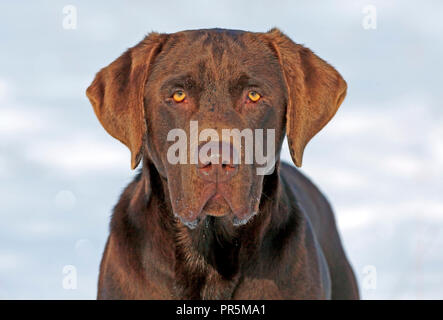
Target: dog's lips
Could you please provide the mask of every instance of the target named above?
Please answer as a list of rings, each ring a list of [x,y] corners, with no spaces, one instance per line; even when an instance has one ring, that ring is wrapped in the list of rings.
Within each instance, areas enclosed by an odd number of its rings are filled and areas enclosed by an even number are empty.
[[[240,226],[244,225],[253,217],[257,214],[257,211],[253,211],[248,208],[245,209],[235,214],[234,215],[232,221],[234,226]]]
[[[248,222],[258,213],[259,198],[253,207],[247,206],[236,208],[235,207],[228,197],[226,197],[218,190],[208,201],[205,205],[203,209],[203,214],[205,215],[217,217],[231,216],[231,220],[234,226],[240,226],[244,225]]]
[[[207,201],[203,209],[203,213],[207,215],[216,217],[220,217],[228,215],[231,211],[232,210],[230,206],[223,195],[217,192]]]
[[[190,229],[194,229],[208,216],[219,218],[229,217],[229,219],[235,227],[244,225],[251,220],[251,218],[257,214],[258,210],[259,199],[255,202],[249,201],[243,205],[240,203],[236,204],[230,196],[234,191],[226,185],[222,185],[218,186],[214,185],[208,185],[200,194],[199,201],[196,201],[192,207],[184,203],[180,206],[183,210],[174,211],[177,218]]]
[[[194,229],[199,223],[202,219],[202,211],[207,202],[216,192],[215,184],[211,186],[209,184],[200,194],[200,201],[195,201],[191,203],[181,200],[177,200],[172,203],[174,215],[177,218],[185,225],[191,229]]]

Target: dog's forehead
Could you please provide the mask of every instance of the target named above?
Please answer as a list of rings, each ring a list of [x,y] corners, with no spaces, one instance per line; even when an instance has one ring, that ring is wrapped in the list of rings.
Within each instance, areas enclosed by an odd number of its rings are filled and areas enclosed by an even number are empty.
[[[187,45],[191,45],[201,47],[210,47],[220,45],[226,46],[230,47],[236,44],[244,48],[246,44],[245,42],[245,38],[255,35],[251,32],[243,31],[239,30],[221,29],[216,29],[206,29],[190,30],[182,31],[170,34],[168,43],[173,47],[176,48],[178,44]]]
[[[272,69],[276,70],[277,60],[274,54],[267,44],[258,37],[256,33],[239,30],[217,29],[201,29],[193,30],[183,31],[169,35],[167,42],[163,45],[162,52],[156,60],[153,72],[155,77],[174,72],[183,72],[192,71],[201,73],[202,71],[214,74],[232,75],[247,71],[252,71],[270,73]]]
[[[207,29],[204,29],[186,30],[174,33],[175,34],[184,34],[189,35],[192,37],[198,37],[202,35],[220,35],[229,36],[234,38],[242,35],[246,33],[253,34],[252,32],[235,29],[212,28],[211,28]]]

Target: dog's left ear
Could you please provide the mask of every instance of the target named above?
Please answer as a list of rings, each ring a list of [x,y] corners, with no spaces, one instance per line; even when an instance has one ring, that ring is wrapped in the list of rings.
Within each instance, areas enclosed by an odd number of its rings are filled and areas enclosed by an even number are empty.
[[[166,41],[166,34],[151,33],[137,45],[129,49],[108,66],[100,70],[86,92],[97,117],[102,125],[109,134],[123,143],[131,150],[131,168],[135,169],[140,161],[142,153],[143,139],[146,132],[146,124],[144,110],[144,90],[148,75],[149,68],[155,57],[161,49],[162,44]]]
[[[299,168],[301,165],[304,148],[313,136],[323,128],[335,114],[346,95],[347,84],[338,72],[329,64],[317,56],[310,50],[294,42],[277,29],[272,29],[267,33],[263,34],[278,58],[281,66],[286,84],[288,96],[286,115],[286,131],[290,150],[293,161]]]

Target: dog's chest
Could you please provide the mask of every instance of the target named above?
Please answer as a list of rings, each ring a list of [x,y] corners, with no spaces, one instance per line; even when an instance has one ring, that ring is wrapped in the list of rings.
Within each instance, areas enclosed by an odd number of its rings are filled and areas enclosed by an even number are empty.
[[[174,288],[174,295],[179,299],[202,299],[206,300],[223,299],[232,299],[235,290],[239,282],[240,277],[238,273],[232,275],[228,277],[224,276],[212,266],[201,256],[187,257],[183,260],[179,254],[176,260],[175,271],[176,278]]]

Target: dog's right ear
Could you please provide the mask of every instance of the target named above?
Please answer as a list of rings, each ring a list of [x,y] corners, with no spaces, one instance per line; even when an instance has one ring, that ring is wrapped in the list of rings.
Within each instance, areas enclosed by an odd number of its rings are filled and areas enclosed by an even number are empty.
[[[166,34],[151,33],[137,45],[129,49],[108,66],[100,70],[86,92],[96,115],[102,125],[109,134],[123,143],[131,150],[131,168],[135,169],[140,161],[142,153],[143,139],[146,132],[146,125],[144,111],[144,90],[148,75],[149,68],[167,38]]]

